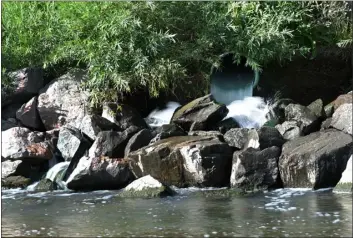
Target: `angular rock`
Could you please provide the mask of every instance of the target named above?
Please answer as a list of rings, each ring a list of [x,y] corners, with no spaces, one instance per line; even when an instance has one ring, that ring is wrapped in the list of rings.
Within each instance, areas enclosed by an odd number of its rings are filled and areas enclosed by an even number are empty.
[[[217,138],[221,141],[223,142],[225,141],[222,133],[218,131],[191,131],[187,134],[190,136],[198,136],[209,137],[213,137]]]
[[[296,121],[286,121],[281,124],[275,126],[275,127],[280,133],[283,137],[283,139],[288,140],[292,140],[301,136],[303,136],[303,134],[299,127],[298,126]]]
[[[44,126],[42,122],[37,109],[38,97],[33,97],[30,101],[22,105],[22,106],[16,113],[16,117],[22,124],[24,126],[34,130],[40,130],[38,131],[44,130]]]
[[[15,173],[18,167],[22,162],[23,161],[18,160],[16,161],[12,161],[8,160],[6,161],[2,161],[1,164],[1,178],[4,178],[10,176]]]
[[[261,150],[274,146],[281,148],[285,141],[280,133],[276,128],[264,126],[257,130],[257,131],[259,138],[260,148]]]
[[[25,68],[20,70],[8,73],[6,77],[9,77],[12,84],[9,88],[8,86],[6,91],[2,91],[2,107],[10,104],[17,103],[21,103],[21,104],[26,102],[36,94],[37,94],[44,85],[43,70],[40,68]]]
[[[279,175],[278,165],[278,159],[281,153],[281,149],[275,146],[273,146],[260,151],[260,150],[252,148],[249,148],[243,151],[236,151],[233,156],[233,161],[231,177],[231,186],[237,188],[247,191],[265,190],[275,188],[281,187]]]
[[[3,179],[2,180],[2,187],[11,188],[24,188],[28,186],[30,184],[31,180],[22,176],[10,176]]]
[[[34,191],[39,192],[45,192],[50,191],[57,190],[57,184],[54,182],[48,179],[44,179],[40,180],[38,184],[35,186]]]
[[[136,180],[131,183],[126,187],[123,190],[119,195],[123,197],[142,197],[144,198],[159,197],[171,196],[177,193],[168,186],[164,185],[160,182],[149,175],[145,176],[140,178]]]
[[[285,143],[282,148],[282,154],[279,160],[279,168],[284,187],[307,187],[315,189],[333,187],[338,183],[345,168],[349,157],[352,153],[352,145],[353,147],[352,137],[343,132],[333,129],[328,129],[328,130],[316,132],[309,135],[292,140]]]
[[[334,108],[334,112],[335,111],[342,105],[345,104],[352,104],[353,102],[352,94],[351,92],[349,93],[338,96],[332,103]]]
[[[88,101],[88,93],[81,90],[80,83],[88,79],[87,72],[83,70],[75,69],[60,77],[54,80],[44,88],[40,92],[38,99],[38,106],[37,106],[40,117],[47,131],[48,130],[59,128],[66,124],[70,124],[75,125],[76,121],[81,122],[86,113],[86,105]]]
[[[77,158],[81,158],[89,149],[92,145],[92,142],[83,134],[76,128],[67,126],[61,128],[58,139],[57,146],[58,150],[61,152],[61,156],[67,161],[72,161],[70,160],[76,157]]]
[[[332,116],[334,112],[334,108],[332,103],[329,104],[324,107],[325,115],[326,118],[332,117]]]
[[[105,103],[103,107],[102,117],[105,118],[113,123],[114,123],[119,127],[121,131],[126,129],[132,126],[134,126],[140,129],[144,129],[149,127],[148,126],[145,121],[135,109],[127,105],[114,103]]]
[[[259,143],[259,136],[256,130],[255,129],[241,128],[235,128],[228,130],[224,135],[224,140],[231,146],[241,150],[249,147],[258,148],[259,148],[260,144]]]
[[[124,155],[124,157],[127,157],[129,153],[137,150],[149,144],[153,137],[153,133],[148,129],[143,129],[130,138],[125,148]]]
[[[165,139],[170,137],[181,136],[185,136],[186,134],[183,130],[183,129],[178,126],[174,124],[165,124],[158,128],[154,131],[156,135],[151,141],[150,144],[152,144],[160,140]]]
[[[139,178],[150,174],[152,177],[169,186],[174,185],[179,187],[192,186],[205,187],[203,186],[217,187],[228,186],[231,166],[232,149],[226,144],[213,137],[182,136],[180,137],[172,137],[159,141],[154,144],[144,147],[137,151],[130,153],[128,157],[132,171],[137,178]]]
[[[312,132],[317,131],[320,129],[320,121],[318,117],[309,109],[307,107],[297,104],[289,104],[285,109],[285,117],[286,121],[296,121],[303,134],[306,135]]]
[[[348,104],[342,104],[341,106],[337,108],[332,117],[331,126],[332,127],[342,131],[351,135],[352,135],[352,110],[352,103]]]
[[[134,179],[134,177],[129,168],[129,164],[126,160],[122,159],[118,159],[106,157],[102,156],[103,157],[93,157],[95,158],[83,157],[81,158],[77,166],[67,180],[66,184],[69,189],[76,190],[92,190],[115,189],[120,189],[126,186],[130,182]]]
[[[14,127],[2,132],[2,156],[6,159],[16,160],[31,157],[47,160],[51,158],[50,149],[50,145],[48,142],[44,142],[44,133],[38,132],[31,132],[29,129],[20,127]]]
[[[110,130],[117,131],[121,129],[115,124],[105,118],[98,115],[86,115],[82,120],[81,122],[75,125],[79,124],[79,129],[85,134],[92,140],[95,140],[99,132],[104,131],[112,131]]]
[[[287,98],[283,98],[276,101],[270,106],[270,110],[268,114],[267,113],[267,118],[274,119],[275,119],[279,122],[277,123],[283,123],[285,120],[285,108],[290,104],[295,104],[295,102],[291,99]]]
[[[108,131],[104,131],[99,133],[96,139],[93,144],[89,150],[89,157],[110,156],[108,157],[120,158],[124,156],[124,151],[129,139],[140,129],[136,127],[131,127],[126,130],[122,132]]]
[[[318,99],[316,100],[307,106],[307,107],[316,117],[320,118],[324,118],[326,114],[325,113],[324,107],[323,105],[323,101],[320,99]]]
[[[171,120],[174,123],[182,127],[184,131],[189,131],[193,123],[197,123],[198,124],[193,126],[194,130],[211,130],[214,125],[219,122],[228,114],[228,110],[226,106],[222,104],[218,104],[213,101],[210,94],[206,96],[196,99],[189,103],[176,110]]]
[[[325,130],[331,127],[332,117],[330,117],[328,118],[321,123],[321,130],[320,128],[321,132],[323,130]]]
[[[224,134],[229,130],[233,128],[238,128],[240,127],[237,121],[232,118],[227,118],[221,121],[216,124],[213,129],[218,130],[223,134]]]

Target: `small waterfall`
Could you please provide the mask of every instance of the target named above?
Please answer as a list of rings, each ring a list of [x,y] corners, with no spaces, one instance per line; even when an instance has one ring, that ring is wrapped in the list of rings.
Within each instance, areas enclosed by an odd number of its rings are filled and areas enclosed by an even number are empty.
[[[165,124],[169,124],[174,112],[180,105],[179,103],[175,102],[168,102],[166,105],[166,109],[160,110],[155,109],[155,110],[151,112],[145,120],[149,125],[151,128],[159,127]]]
[[[227,106],[229,113],[225,119],[229,118],[233,118],[234,120],[238,122],[239,126],[243,128],[258,128],[262,126],[267,120],[266,115],[269,111],[269,106],[262,98],[258,97],[247,97],[242,100],[236,100],[231,103]]]

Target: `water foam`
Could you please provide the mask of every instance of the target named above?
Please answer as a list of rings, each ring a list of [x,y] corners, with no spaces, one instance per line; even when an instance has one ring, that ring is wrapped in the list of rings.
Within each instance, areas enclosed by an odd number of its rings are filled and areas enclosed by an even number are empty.
[[[243,128],[258,128],[262,126],[267,120],[266,116],[270,110],[270,106],[266,103],[264,99],[260,97],[247,97],[242,100],[236,100],[229,104],[227,107],[229,111],[227,115],[224,119],[231,118],[238,122],[239,126]],[[161,126],[165,124],[169,124],[172,117],[176,108],[180,106],[180,104],[176,102],[167,102],[167,108],[162,110],[158,110],[156,109],[150,113],[146,120],[150,127],[157,127]]]

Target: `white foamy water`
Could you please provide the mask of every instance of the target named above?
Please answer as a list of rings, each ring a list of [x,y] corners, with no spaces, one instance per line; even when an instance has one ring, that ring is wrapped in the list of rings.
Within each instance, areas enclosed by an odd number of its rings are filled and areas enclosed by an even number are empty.
[[[262,126],[267,120],[266,115],[269,111],[269,105],[265,102],[263,98],[259,97],[247,97],[242,100],[237,100],[233,102],[227,106],[229,112],[225,119],[232,118],[237,121],[241,128],[258,128]]]
[[[352,160],[353,156],[351,156],[348,161],[346,167],[345,171],[342,174],[342,176],[338,184],[345,183],[352,183],[352,173],[353,175],[352,168]]]
[[[227,106],[229,113],[224,119],[230,118],[234,118],[238,123],[240,127],[247,128],[259,128],[267,121],[266,114],[270,111],[269,106],[262,97],[247,97],[242,100],[238,100],[234,101]],[[146,119],[147,123],[152,127],[157,127],[161,126],[165,124],[169,124],[175,110],[181,105],[176,102],[167,102],[167,108],[162,110],[153,110],[150,114]]]
[[[146,120],[150,127],[157,127],[161,126],[165,124],[169,124],[174,112],[180,105],[179,103],[175,102],[168,102],[166,105],[167,108],[162,110],[158,110],[156,109],[150,113],[146,119]]]
[[[71,162],[67,161],[65,162],[61,162],[55,165],[48,171],[46,175],[46,179],[48,179],[52,181],[61,181],[63,178],[68,167],[70,163]]]

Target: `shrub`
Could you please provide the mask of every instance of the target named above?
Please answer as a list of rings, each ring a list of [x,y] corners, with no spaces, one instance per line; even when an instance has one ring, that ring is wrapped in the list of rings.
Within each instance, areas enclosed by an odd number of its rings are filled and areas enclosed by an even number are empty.
[[[2,3],[3,12],[2,17],[2,67],[11,70],[29,66],[64,67],[75,64],[83,65],[89,69],[91,79],[84,85],[91,93],[91,103],[97,105],[104,101],[118,100],[122,95],[142,87],[147,88],[152,96],[157,96],[162,90],[171,93],[177,88],[183,88],[185,93],[195,96],[202,95],[208,91],[209,76],[211,64],[217,65],[219,55],[226,52],[233,52],[237,62],[241,55],[247,57],[247,64],[259,70],[269,62],[290,60],[297,55],[314,56],[317,46],[330,46],[338,44],[343,47],[351,44],[351,24],[349,20],[347,3],[341,2],[280,2],[109,2],[8,2]]]

